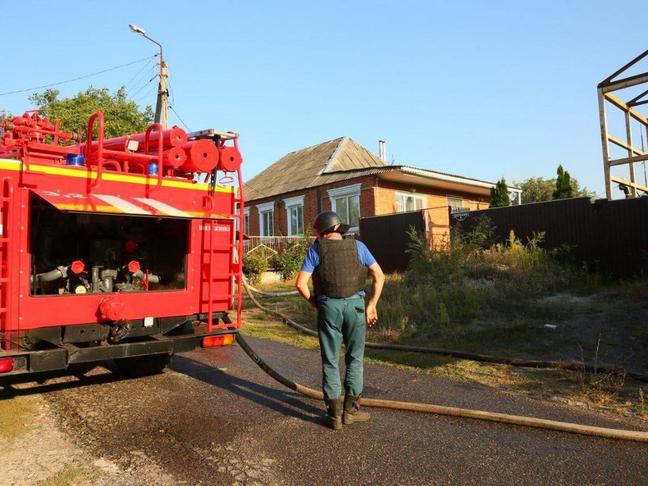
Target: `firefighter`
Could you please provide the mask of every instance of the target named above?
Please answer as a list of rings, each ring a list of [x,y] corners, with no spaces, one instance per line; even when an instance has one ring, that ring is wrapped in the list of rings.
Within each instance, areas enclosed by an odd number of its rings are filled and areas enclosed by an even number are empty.
[[[363,387],[363,366],[366,326],[372,327],[378,320],[376,307],[384,285],[384,275],[379,265],[363,243],[352,239],[343,239],[343,235],[350,227],[342,222],[334,211],[324,211],[317,216],[313,225],[318,238],[309,248],[296,281],[296,287],[301,296],[317,309],[317,321],[322,363],[323,380],[322,385],[327,414],[324,419],[326,425],[336,430],[347,424],[369,421],[369,414],[360,410],[360,397]],[[344,402],[341,397],[342,391],[339,368],[339,354],[342,341],[346,349],[345,359]],[[368,273],[373,281],[371,292],[365,308],[365,285]],[[314,293],[310,292],[308,283],[312,274]]]

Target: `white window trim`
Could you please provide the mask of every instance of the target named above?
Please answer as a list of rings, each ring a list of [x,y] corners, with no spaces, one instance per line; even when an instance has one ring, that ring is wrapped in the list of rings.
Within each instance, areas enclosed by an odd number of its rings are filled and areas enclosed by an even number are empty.
[[[357,195],[360,200],[361,194],[361,189],[362,183],[359,183],[350,185],[326,190],[329,196],[332,211],[336,211],[335,199],[340,197],[349,196],[353,196]],[[348,233],[359,233],[359,226],[354,227],[350,227]],[[359,218],[362,218],[361,211],[361,205],[359,202]]]
[[[420,209],[426,209],[427,207],[427,197],[426,195],[410,192],[395,191],[395,199],[397,197],[396,196],[413,197],[414,199],[418,199],[422,201],[422,208]],[[407,212],[406,210],[402,212]]]
[[[286,207],[301,205],[303,206],[305,196],[303,195],[299,195],[301,196],[297,196],[288,198],[284,198],[283,201]]]
[[[258,204],[256,206],[259,213],[274,209],[275,203],[274,201]]]
[[[448,205],[451,209],[451,213],[461,213],[470,211],[470,207],[464,206],[465,201],[467,200],[462,196],[455,195],[451,194],[447,194],[446,197]],[[450,206],[450,201],[448,200],[452,198],[453,199],[460,199],[462,204],[463,205],[459,208],[452,208],[452,206]]]
[[[327,190],[329,197],[331,201],[336,197],[346,196],[353,195],[360,195],[361,189],[361,182],[356,184],[330,189]]]
[[[266,233],[263,222],[263,213],[271,211],[273,212],[272,224],[273,226],[272,231],[274,235],[274,211],[275,201],[271,201],[265,203],[257,204],[257,208],[259,216],[259,236],[269,236],[262,233]]]
[[[290,208],[297,207],[301,206],[302,210],[302,227],[304,224],[303,219],[304,195],[297,196],[283,199],[284,204],[286,212],[286,223],[288,236],[299,236],[303,235],[303,231],[299,234],[294,234],[291,232],[290,217]]]
[[[245,234],[249,234],[250,213],[250,209],[249,207],[245,207],[244,210],[244,215],[243,222],[244,230]],[[245,222],[247,218],[247,228],[244,226],[246,226]]]

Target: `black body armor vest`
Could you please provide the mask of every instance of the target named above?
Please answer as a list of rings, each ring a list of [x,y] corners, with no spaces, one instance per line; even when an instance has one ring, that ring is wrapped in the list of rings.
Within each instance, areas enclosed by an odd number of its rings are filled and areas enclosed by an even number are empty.
[[[319,245],[320,264],[313,273],[313,283],[316,294],[334,298],[344,298],[349,297],[364,289],[368,272],[366,267],[360,263],[356,241],[351,239],[345,240],[339,240],[320,238],[315,244]]]

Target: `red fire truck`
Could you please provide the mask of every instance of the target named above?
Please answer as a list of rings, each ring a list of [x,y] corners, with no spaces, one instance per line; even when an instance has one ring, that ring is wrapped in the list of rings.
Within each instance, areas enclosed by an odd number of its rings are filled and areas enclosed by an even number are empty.
[[[158,124],[151,124],[145,132],[116,138],[104,138],[104,115],[99,112],[91,116],[84,135],[62,132],[59,122],[52,122],[35,111],[2,122],[0,133],[0,377],[68,369],[110,359],[124,372],[156,372],[166,366],[172,353],[231,342],[241,323],[242,229],[243,200],[240,156],[237,133],[208,130],[189,133],[177,127],[165,130]]]

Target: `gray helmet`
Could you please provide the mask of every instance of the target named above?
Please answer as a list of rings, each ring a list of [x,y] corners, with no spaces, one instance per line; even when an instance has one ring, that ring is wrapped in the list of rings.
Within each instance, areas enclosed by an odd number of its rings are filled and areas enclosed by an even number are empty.
[[[337,213],[333,211],[325,211],[318,214],[313,225],[314,229],[320,234],[330,233],[334,231],[343,234],[349,229],[349,225],[342,223]]]

